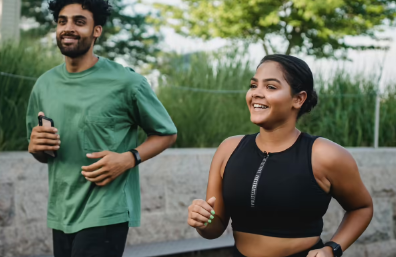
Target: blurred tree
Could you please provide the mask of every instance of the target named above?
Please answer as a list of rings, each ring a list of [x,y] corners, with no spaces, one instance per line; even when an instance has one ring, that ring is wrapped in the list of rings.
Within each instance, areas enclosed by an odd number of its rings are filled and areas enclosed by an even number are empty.
[[[159,51],[158,44],[161,39],[161,35],[153,29],[151,24],[147,20],[147,16],[156,16],[152,13],[142,14],[135,11],[136,3],[128,3],[122,0],[111,0],[113,11],[112,15],[108,20],[101,37],[97,42],[95,48],[95,52],[100,55],[112,59],[117,57],[121,57],[131,65],[140,65],[144,63],[151,63],[155,61],[156,56]],[[40,39],[49,33],[55,31],[55,27],[52,16],[47,9],[47,5],[48,0],[22,0],[22,16],[28,19],[28,23],[32,23],[37,22],[37,26],[33,26],[27,30],[21,32],[22,38],[32,38]]]
[[[22,30],[21,33],[22,38],[31,38],[33,39],[40,38],[48,34],[52,27],[53,27],[52,18],[49,13],[48,9],[44,7],[44,0],[22,0],[21,16],[28,19],[27,23],[30,25],[27,30]],[[35,27],[34,22],[38,22]]]
[[[178,6],[163,4],[154,4],[162,13],[162,19],[157,21],[157,25],[166,23],[172,27],[180,34],[198,37],[208,40],[215,37],[247,40],[254,43],[259,42],[263,45],[266,54],[275,53],[303,53],[317,57],[346,58],[346,51],[335,51],[337,50],[358,49],[362,50],[371,49],[385,49],[377,42],[388,40],[390,38],[379,38],[376,32],[382,31],[384,25],[394,25],[396,16],[396,0],[324,0],[320,1],[304,0],[189,0],[181,0],[183,4]],[[345,39],[348,36],[363,36],[374,39],[377,43],[362,45],[352,45],[347,43]],[[281,44],[273,38],[280,39]]]

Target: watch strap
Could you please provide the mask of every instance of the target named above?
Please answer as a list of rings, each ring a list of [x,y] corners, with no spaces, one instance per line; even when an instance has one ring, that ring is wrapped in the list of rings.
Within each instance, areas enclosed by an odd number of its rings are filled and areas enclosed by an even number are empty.
[[[333,251],[334,257],[341,257],[343,253],[342,249],[340,245],[332,241],[330,241],[326,243],[325,242],[324,246],[329,246],[331,247]]]
[[[133,149],[129,150],[133,155],[135,159],[135,166],[139,165],[141,162],[141,158],[139,153],[136,149]]]

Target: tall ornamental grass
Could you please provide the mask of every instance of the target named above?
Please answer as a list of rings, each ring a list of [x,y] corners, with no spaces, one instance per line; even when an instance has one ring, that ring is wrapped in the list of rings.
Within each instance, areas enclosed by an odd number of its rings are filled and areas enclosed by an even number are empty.
[[[250,63],[237,54],[228,52],[215,55],[197,54],[175,58],[169,63],[158,89],[158,94],[160,99],[169,112],[179,131],[176,147],[217,147],[226,137],[258,132],[259,128],[250,122],[250,116],[245,99],[246,92],[249,88],[250,79],[255,72]],[[315,77],[315,86],[319,96],[319,103],[311,113],[302,116],[297,125],[300,130],[327,138],[343,146],[354,147],[373,147],[374,135],[375,107],[375,95],[377,90],[378,76],[373,73],[372,75],[362,74],[351,75],[340,69],[335,71],[330,80],[326,81],[319,76]],[[379,146],[396,146],[396,84],[389,84],[381,98],[380,134],[379,141]],[[234,90],[242,90],[243,92],[237,94]]]
[[[25,123],[27,105],[31,90],[35,82],[34,79],[15,77],[0,73],[0,151],[19,150],[27,150],[27,145]],[[34,78],[38,77],[46,71],[61,63],[62,61],[61,55],[54,50],[50,50],[27,42],[21,43],[11,43],[0,45],[0,72],[25,76]]]
[[[217,147],[226,137],[258,132],[258,127],[250,122],[250,115],[244,98],[249,86],[250,79],[254,74],[254,65],[244,58],[244,53],[229,51],[220,51],[214,54],[199,53],[168,58],[166,62],[160,64],[162,75],[156,93],[170,114],[178,129],[178,139],[174,147]],[[300,130],[325,137],[344,146],[360,147],[373,145],[374,137],[374,129],[375,95],[377,88],[378,76],[363,74],[351,75],[339,69],[326,81],[319,77],[314,78],[319,97],[319,104],[311,113],[303,116],[298,122],[297,126]],[[35,82],[34,79],[18,78],[0,74],[0,151],[27,150],[25,123],[26,109],[31,90]],[[25,76],[35,78],[62,62],[62,58],[57,49],[50,49],[24,43],[0,45],[0,72]],[[379,146],[396,146],[396,83],[390,83],[381,97],[380,133]],[[141,132],[140,141],[145,140]]]

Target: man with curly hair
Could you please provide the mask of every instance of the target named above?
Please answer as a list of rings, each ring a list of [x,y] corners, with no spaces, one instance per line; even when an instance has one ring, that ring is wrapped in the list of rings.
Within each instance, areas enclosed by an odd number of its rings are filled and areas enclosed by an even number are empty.
[[[27,130],[29,145],[29,151],[39,162],[48,163],[49,193],[47,220],[48,226],[53,229],[53,245],[55,257],[115,257],[122,256],[129,227],[140,226],[140,194],[138,164],[153,157],[175,143],[177,130],[167,112],[150,87],[146,79],[132,70],[109,60],[95,55],[93,49],[95,42],[102,34],[102,29],[111,12],[111,7],[106,0],[53,0],[48,4],[57,25],[56,38],[58,47],[65,58],[65,62],[42,75],[37,81],[32,91],[27,111]],[[38,116],[45,116],[54,120],[55,127],[38,126]],[[137,147],[137,135],[138,125],[144,130],[148,137],[144,143]],[[48,155],[48,151],[56,151],[56,157]]]

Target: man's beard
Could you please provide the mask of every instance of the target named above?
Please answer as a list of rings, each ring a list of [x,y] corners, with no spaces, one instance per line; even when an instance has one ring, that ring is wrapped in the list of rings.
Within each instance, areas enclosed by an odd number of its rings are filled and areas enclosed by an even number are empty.
[[[64,55],[71,58],[76,58],[84,55],[88,52],[91,47],[92,41],[90,41],[90,39],[94,40],[94,37],[84,38],[79,37],[76,45],[70,45],[64,46],[61,40],[61,37],[66,35],[61,35],[63,36],[57,36],[57,39],[56,37],[58,47],[63,55]]]

